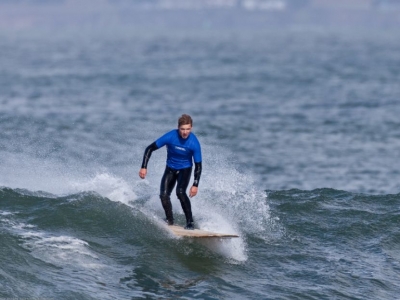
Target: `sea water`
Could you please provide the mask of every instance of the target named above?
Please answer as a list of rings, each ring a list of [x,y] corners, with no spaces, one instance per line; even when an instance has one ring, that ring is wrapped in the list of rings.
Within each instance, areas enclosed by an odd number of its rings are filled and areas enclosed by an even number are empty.
[[[364,31],[328,32],[309,29],[299,30],[215,31],[202,29],[184,31],[158,30],[73,31],[50,32],[43,30],[2,31],[0,41],[0,260],[0,298],[71,299],[396,299],[400,291],[399,181],[400,111],[400,40],[397,32],[376,34]],[[166,150],[153,152],[145,181],[138,177],[144,148],[161,135],[177,126],[177,120],[182,113],[191,114],[194,120],[193,131],[202,143],[203,169],[198,195],[191,200],[196,226],[207,230],[239,234],[239,239],[201,241],[171,237],[159,224],[163,211],[158,197],[160,180],[165,166]],[[176,221],[183,224],[184,218],[179,202],[173,194],[172,201]]]

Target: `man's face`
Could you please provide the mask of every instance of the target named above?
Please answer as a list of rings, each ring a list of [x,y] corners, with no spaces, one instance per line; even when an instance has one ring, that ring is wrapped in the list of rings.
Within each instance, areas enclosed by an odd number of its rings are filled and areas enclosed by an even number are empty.
[[[191,131],[192,127],[190,124],[185,124],[187,125],[182,125],[178,128],[179,130],[179,135],[184,139],[186,139],[189,135]]]

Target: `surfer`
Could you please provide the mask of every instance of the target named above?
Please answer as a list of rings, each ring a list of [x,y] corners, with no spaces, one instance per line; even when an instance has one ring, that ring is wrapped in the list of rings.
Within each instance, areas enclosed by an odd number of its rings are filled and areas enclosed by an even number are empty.
[[[188,114],[183,114],[178,121],[178,129],[174,129],[168,132],[147,147],[144,152],[142,164],[139,173],[140,178],[144,179],[147,174],[147,165],[153,151],[165,146],[167,147],[167,154],[166,167],[161,181],[160,190],[160,199],[165,212],[168,225],[173,225],[174,221],[170,196],[176,183],[176,194],[180,202],[186,218],[186,224],[185,229],[194,229],[191,207],[191,203],[186,191],[189,184],[192,171],[193,161],[195,166],[194,173],[194,181],[190,189],[189,196],[193,197],[197,195],[199,182],[202,170],[202,163],[201,146],[196,136],[191,132],[193,123],[192,119]]]

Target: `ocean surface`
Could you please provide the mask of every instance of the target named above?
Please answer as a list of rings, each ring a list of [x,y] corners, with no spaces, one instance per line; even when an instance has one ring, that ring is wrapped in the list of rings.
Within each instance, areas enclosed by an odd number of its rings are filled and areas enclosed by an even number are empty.
[[[286,28],[279,30],[240,31],[195,29],[178,31],[162,30],[137,31],[133,30],[51,31],[40,30],[0,31],[0,299],[335,299],[399,299],[400,289],[400,50],[400,33],[396,31],[328,31]],[[177,126],[177,120],[182,113],[191,114],[194,120],[193,131],[201,141],[203,154],[203,171],[198,195],[191,199],[195,222],[198,228],[241,235],[235,240],[197,240],[174,238],[160,225],[163,212],[158,196],[159,184],[165,165],[166,149],[154,152],[149,164],[148,177],[142,181],[138,175],[144,148],[161,135]],[[178,199],[172,197],[173,209],[178,223],[185,223]]]

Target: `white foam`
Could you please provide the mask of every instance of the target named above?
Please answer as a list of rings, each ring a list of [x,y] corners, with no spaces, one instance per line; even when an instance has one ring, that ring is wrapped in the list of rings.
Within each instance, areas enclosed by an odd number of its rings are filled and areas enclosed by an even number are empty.
[[[72,283],[77,291],[80,289],[94,293],[100,298],[107,298],[108,295],[106,290],[99,290],[99,284],[106,286],[115,284],[115,279],[122,275],[127,276],[131,271],[131,267],[123,265],[115,265],[114,262],[110,262],[110,258],[94,251],[88,242],[78,238],[63,234],[51,233],[40,230],[35,226],[30,224],[15,222],[6,229],[9,230],[16,235],[21,242],[21,246],[28,250],[31,256],[57,268],[49,268],[42,272],[35,273],[40,279],[43,275],[44,280],[50,280],[57,286],[64,287],[65,282]]]
[[[211,239],[203,239],[199,241],[201,243],[214,252],[224,256],[234,263],[237,262],[244,262],[248,259],[246,247],[246,244],[243,238],[234,238],[230,239],[217,239],[219,240]]]
[[[32,157],[27,154],[13,153],[5,153],[3,159],[3,167],[4,171],[0,173],[0,185],[9,187],[10,188],[21,188],[33,191],[45,191],[49,193],[61,195],[62,194],[67,194],[71,192],[67,183],[72,177],[76,182],[88,177],[78,166],[66,165],[64,163],[55,161],[51,159],[44,159]]]
[[[99,262],[97,255],[90,250],[87,242],[71,236],[50,234],[39,230],[33,230],[37,226],[23,223],[17,223],[12,226],[12,228],[20,238],[22,238],[24,247],[30,250],[33,256],[43,261],[60,267],[71,266],[75,268],[100,268],[103,266]]]
[[[204,145],[203,157],[203,172],[197,196],[191,198],[192,210],[196,227],[209,231],[232,234],[239,234],[239,238],[220,240],[200,241],[211,250],[237,262],[247,261],[247,253],[246,234],[255,234],[268,241],[268,228],[271,221],[269,207],[266,201],[267,197],[264,191],[258,190],[254,178],[248,174],[241,173],[228,162],[229,156],[224,149],[212,146]],[[134,187],[137,194],[146,199],[141,211],[151,219],[158,218],[164,218],[164,212],[158,195],[160,181],[165,164],[165,155],[152,156],[152,165],[145,180],[139,181]],[[183,211],[174,191],[171,196],[171,200],[175,220],[184,220]]]
[[[101,173],[96,175],[89,180],[77,182],[71,181],[70,185],[72,189],[78,192],[87,191],[94,191],[100,194],[101,196],[106,197],[113,201],[120,202],[129,205],[131,201],[135,200],[137,197],[133,191],[131,186],[127,182],[121,178],[112,175],[107,173]]]
[[[13,213],[12,212],[4,211],[0,211],[0,215],[2,216],[6,216],[13,215]]]

